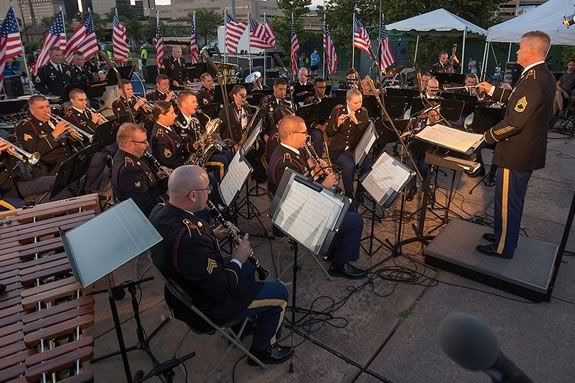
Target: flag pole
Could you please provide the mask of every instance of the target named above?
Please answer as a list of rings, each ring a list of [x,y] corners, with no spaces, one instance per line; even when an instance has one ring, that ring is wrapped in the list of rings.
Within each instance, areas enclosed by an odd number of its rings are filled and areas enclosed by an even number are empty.
[[[322,75],[325,80],[326,78],[326,64],[325,59],[326,55],[325,48],[326,28],[326,15],[324,11],[323,29],[323,46],[322,65]]]
[[[263,51],[263,56],[264,60],[263,69],[264,70],[263,77],[263,82],[262,89],[265,87],[266,83],[266,79],[267,65],[266,60],[267,62],[266,53],[266,49],[268,48],[264,48]],[[264,23],[267,23],[266,15],[264,12],[263,16],[264,20]]]
[[[200,52],[198,40],[197,26],[196,23],[196,11],[194,11],[193,14],[193,21],[192,19],[193,24],[193,28],[195,31],[196,46],[198,47],[198,60],[200,60]],[[190,57],[191,59],[193,58],[191,57]]]
[[[227,25],[226,20],[227,12],[225,8],[223,9],[224,19],[224,63],[227,63],[228,61],[227,39]]]
[[[248,51],[249,71],[251,75],[253,68],[253,66],[251,56],[251,28],[250,15],[248,12],[247,16],[248,24]]]
[[[24,45],[21,38],[20,37],[21,45],[23,62],[24,66],[27,76],[28,83],[31,95],[34,94],[33,87],[30,70],[29,69],[27,61],[27,57],[25,51]],[[20,34],[20,27],[19,23],[18,18],[16,18],[17,24],[18,22],[18,28]],[[13,8],[11,1],[10,3],[10,8]]]
[[[293,56],[295,60],[296,66],[296,71],[298,68],[297,55],[293,55],[293,51],[293,47],[291,43],[291,32],[290,34],[290,67],[291,65],[291,57]],[[295,29],[294,16],[292,11],[291,16],[291,29],[292,27],[295,34]],[[292,67],[292,81],[295,81],[295,74]]]
[[[65,25],[64,18],[63,8],[61,7],[59,7],[60,12],[62,19],[62,24],[64,32],[64,35],[66,35]],[[65,51],[67,48],[67,36],[66,39],[66,44]],[[60,49],[61,47],[61,39],[60,41]]]
[[[353,13],[352,30],[352,55],[351,68],[354,69],[355,53],[354,45],[353,44],[354,40],[355,24],[355,8]]]

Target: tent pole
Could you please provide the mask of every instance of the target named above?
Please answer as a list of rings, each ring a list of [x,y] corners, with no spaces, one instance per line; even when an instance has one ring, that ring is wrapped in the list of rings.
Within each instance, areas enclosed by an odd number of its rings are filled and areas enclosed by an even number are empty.
[[[480,78],[483,82],[485,78],[485,76],[484,76],[486,69],[486,56],[488,52],[488,44],[490,44],[486,41],[484,45],[484,50],[483,54],[481,67]]]
[[[511,52],[512,46],[512,42],[510,42],[509,45],[508,51],[507,62],[510,62]]]
[[[463,33],[462,53],[461,57],[460,68],[460,73],[462,74],[464,73],[465,53],[466,41],[467,33],[466,28],[465,26]]]
[[[415,51],[414,58],[414,65],[416,65],[417,59],[418,48],[420,36],[421,35],[417,34],[416,41]]]

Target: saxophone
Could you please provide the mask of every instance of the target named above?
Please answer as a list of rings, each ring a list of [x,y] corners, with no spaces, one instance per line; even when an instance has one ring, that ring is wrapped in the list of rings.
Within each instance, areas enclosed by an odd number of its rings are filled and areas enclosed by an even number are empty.
[[[214,153],[223,149],[222,145],[214,140],[213,136],[218,130],[222,123],[221,119],[217,118],[213,119],[201,111],[196,111],[204,116],[209,120],[206,124],[204,133],[202,135],[195,129],[195,143],[197,143],[198,149],[189,156],[185,163],[187,165],[195,165],[203,167],[212,155]]]

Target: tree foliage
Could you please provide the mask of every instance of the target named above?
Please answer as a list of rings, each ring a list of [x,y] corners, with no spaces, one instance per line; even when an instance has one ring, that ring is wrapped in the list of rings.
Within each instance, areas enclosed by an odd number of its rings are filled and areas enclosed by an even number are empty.
[[[213,10],[204,8],[195,9],[196,15],[196,31],[198,36],[203,38],[203,45],[207,45],[209,41],[217,37],[217,27],[224,23],[222,14]],[[187,20],[190,26],[193,18],[193,14],[191,11],[187,16]],[[198,37],[198,45],[200,41]]]
[[[278,6],[282,11],[284,16],[274,18],[271,22],[273,28],[276,36],[278,47],[288,54],[290,50],[290,43],[291,37],[290,33],[291,19],[291,15],[293,14],[297,34],[300,41],[307,41],[310,36],[303,30],[300,20],[302,16],[308,13],[311,0],[277,0]]]

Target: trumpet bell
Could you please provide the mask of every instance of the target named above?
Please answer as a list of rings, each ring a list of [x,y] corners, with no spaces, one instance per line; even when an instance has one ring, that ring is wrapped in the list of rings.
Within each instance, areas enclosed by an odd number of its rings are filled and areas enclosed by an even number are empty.
[[[262,75],[259,71],[256,71],[250,74],[245,78],[245,82],[248,83],[252,83],[260,79],[261,79]]]
[[[35,152],[30,155],[30,156],[27,160],[27,162],[31,165],[36,165],[39,161],[41,156],[39,152]]]

